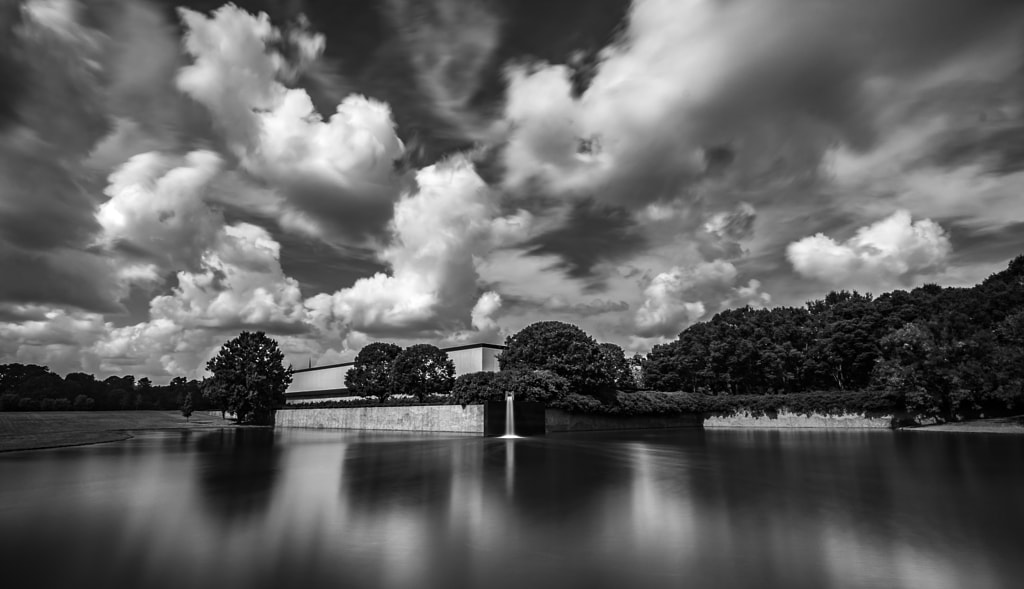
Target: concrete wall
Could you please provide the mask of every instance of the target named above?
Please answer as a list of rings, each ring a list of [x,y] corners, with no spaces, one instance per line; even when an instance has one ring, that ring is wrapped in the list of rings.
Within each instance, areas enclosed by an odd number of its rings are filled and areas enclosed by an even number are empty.
[[[656,429],[690,427],[701,427],[701,416],[697,414],[677,416],[632,416],[628,417],[578,414],[571,414],[561,410],[553,409],[546,409],[546,427],[548,432],[591,431],[637,429]]]
[[[458,405],[431,405],[427,406],[338,408],[328,409],[300,409],[280,410],[276,412],[275,425],[281,427],[407,431],[462,432],[484,434],[484,409],[482,405],[470,405],[464,408]]]
[[[776,417],[764,416],[755,417],[746,412],[725,416],[709,416],[704,421],[704,428],[729,427],[760,428],[807,428],[852,429],[868,428],[875,429],[892,429],[892,416],[872,417],[867,417],[861,414],[827,415],[814,414],[810,415],[803,415],[780,411]]]

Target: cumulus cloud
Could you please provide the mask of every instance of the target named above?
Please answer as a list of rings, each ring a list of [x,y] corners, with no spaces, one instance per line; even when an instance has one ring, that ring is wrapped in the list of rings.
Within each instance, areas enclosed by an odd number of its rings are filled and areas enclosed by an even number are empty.
[[[197,271],[181,271],[177,273],[177,284],[169,294],[154,297],[150,303],[150,319],[136,324],[113,329],[91,348],[113,370],[112,362],[142,367],[152,374],[197,374],[205,361],[228,337],[240,330],[263,330],[278,334],[300,333],[307,330],[306,313],[298,283],[284,274],[280,266],[280,246],[264,229],[250,224],[242,223],[223,227],[203,254]]]
[[[353,286],[328,295],[322,294],[311,298],[307,303],[316,322],[342,330],[352,329],[373,334],[392,334],[398,331],[411,332],[455,328],[466,325],[471,318],[467,314],[477,298],[477,258],[493,248],[495,238],[507,239],[511,220],[498,216],[493,195],[466,158],[456,157],[420,170],[416,175],[417,191],[407,194],[396,204],[391,228],[392,241],[379,256],[390,268],[390,273],[380,273],[357,280]]]
[[[497,329],[496,316],[502,305],[502,300],[499,294],[492,291],[488,291],[481,295],[474,306],[471,312],[471,323],[474,328],[479,331],[485,331]]]
[[[305,89],[285,87],[281,78],[294,77],[293,67],[272,46],[283,38],[265,14],[254,16],[229,4],[207,16],[184,8],[179,11],[187,30],[183,44],[195,62],[181,69],[177,78],[178,88],[208,108],[244,170],[283,193],[282,209],[298,208],[320,225],[321,238],[355,243],[384,229],[401,187],[394,163],[403,155],[404,146],[396,134],[388,105],[355,94],[342,101],[329,119],[322,120]],[[297,32],[290,36],[300,57],[298,62],[314,60],[323,50],[324,37]]]
[[[526,187],[538,182],[553,193],[592,195],[613,203],[639,203],[678,198],[685,187],[724,166],[736,178],[759,184],[816,176],[824,153],[837,141],[861,150],[873,145],[879,131],[879,115],[900,92],[893,90],[934,74],[954,58],[982,46],[1015,44],[1014,27],[1024,12],[1012,2],[954,0],[877,3],[820,3],[812,9],[795,0],[717,2],[713,0],[642,0],[634,3],[621,39],[603,52],[592,81],[579,97],[574,96],[570,67],[543,64],[511,70],[505,116],[512,127],[503,157],[509,187]],[[728,153],[728,158],[707,158],[708,153]]]
[[[110,176],[110,183],[105,191],[109,199],[99,207],[96,217],[103,230],[99,240],[103,244],[145,261],[155,261],[164,269],[174,270],[197,267],[203,253],[212,244],[223,224],[223,217],[206,203],[213,186],[223,168],[223,161],[217,154],[207,151],[196,151],[182,157],[158,153],[136,155]]]
[[[841,243],[821,233],[800,240],[789,245],[786,252],[788,259],[795,270],[803,276],[835,285],[868,285],[883,286],[908,283],[910,279],[939,271],[944,267],[951,250],[949,238],[941,227],[930,219],[913,221],[908,211],[898,211],[888,217],[868,226],[860,228],[853,237]]]
[[[101,314],[67,310],[38,305],[0,305],[0,356],[12,362],[31,363],[49,366],[53,371],[60,373],[83,370],[94,370],[98,368],[98,359],[96,355],[88,351],[89,346],[105,332],[106,325]],[[12,320],[4,321],[5,316]]]
[[[770,297],[765,293],[760,292],[760,282],[751,279],[746,285],[736,286],[737,270],[733,264],[722,260],[716,260],[687,267],[676,267],[655,276],[644,290],[645,301],[637,310],[635,317],[636,335],[646,338],[673,336],[689,325],[726,307],[747,304],[762,306],[770,302]]]

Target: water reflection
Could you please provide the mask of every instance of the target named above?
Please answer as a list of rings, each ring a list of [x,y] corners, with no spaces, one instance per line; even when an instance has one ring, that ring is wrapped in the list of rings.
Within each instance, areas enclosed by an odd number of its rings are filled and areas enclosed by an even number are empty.
[[[218,430],[201,434],[195,443],[195,455],[197,462],[194,469],[198,483],[197,488],[205,514],[209,517],[223,520],[227,523],[264,516],[271,504],[276,480],[279,474],[281,454],[280,447],[276,444],[274,430],[259,428]]]
[[[469,436],[374,434],[303,430],[228,430],[147,434],[123,443],[66,450],[0,455],[0,545],[6,580],[31,579],[31,586],[178,587],[271,587],[313,585],[372,587],[786,587],[1013,587],[1024,574],[1017,538],[1024,520],[1024,440],[1013,437],[840,432],[673,431],[553,436],[510,441]]]

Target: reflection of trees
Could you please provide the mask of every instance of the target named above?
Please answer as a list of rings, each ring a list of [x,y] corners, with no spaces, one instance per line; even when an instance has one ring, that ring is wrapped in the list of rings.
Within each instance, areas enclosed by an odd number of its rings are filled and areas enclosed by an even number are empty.
[[[483,456],[484,479],[493,485],[487,491],[505,496],[515,510],[514,517],[538,521],[555,521],[569,519],[590,512],[594,501],[599,500],[611,487],[624,484],[630,480],[630,468],[626,459],[608,451],[608,444],[589,443],[585,440],[537,440],[525,439],[509,443],[499,440],[488,440]]]
[[[459,443],[448,440],[420,440],[359,443],[346,445],[341,492],[359,510],[375,511],[388,509],[398,506],[417,506],[434,513],[448,509],[454,472],[458,469],[453,464],[453,447]]]
[[[218,430],[203,434],[197,442],[198,486],[204,504],[213,515],[228,521],[250,519],[260,515],[267,510],[270,504],[280,467],[280,450],[275,444],[274,431],[268,428],[240,428]]]

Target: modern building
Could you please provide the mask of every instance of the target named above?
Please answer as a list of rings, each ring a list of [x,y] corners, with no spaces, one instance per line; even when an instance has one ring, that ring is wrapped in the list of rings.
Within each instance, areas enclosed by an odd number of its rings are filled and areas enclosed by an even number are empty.
[[[294,370],[292,382],[285,393],[286,403],[290,404],[337,400],[351,395],[345,387],[345,375],[355,362],[345,363]],[[484,371],[495,371],[499,369],[497,356],[506,346],[484,343],[479,343],[441,349],[453,360],[456,375]]]

